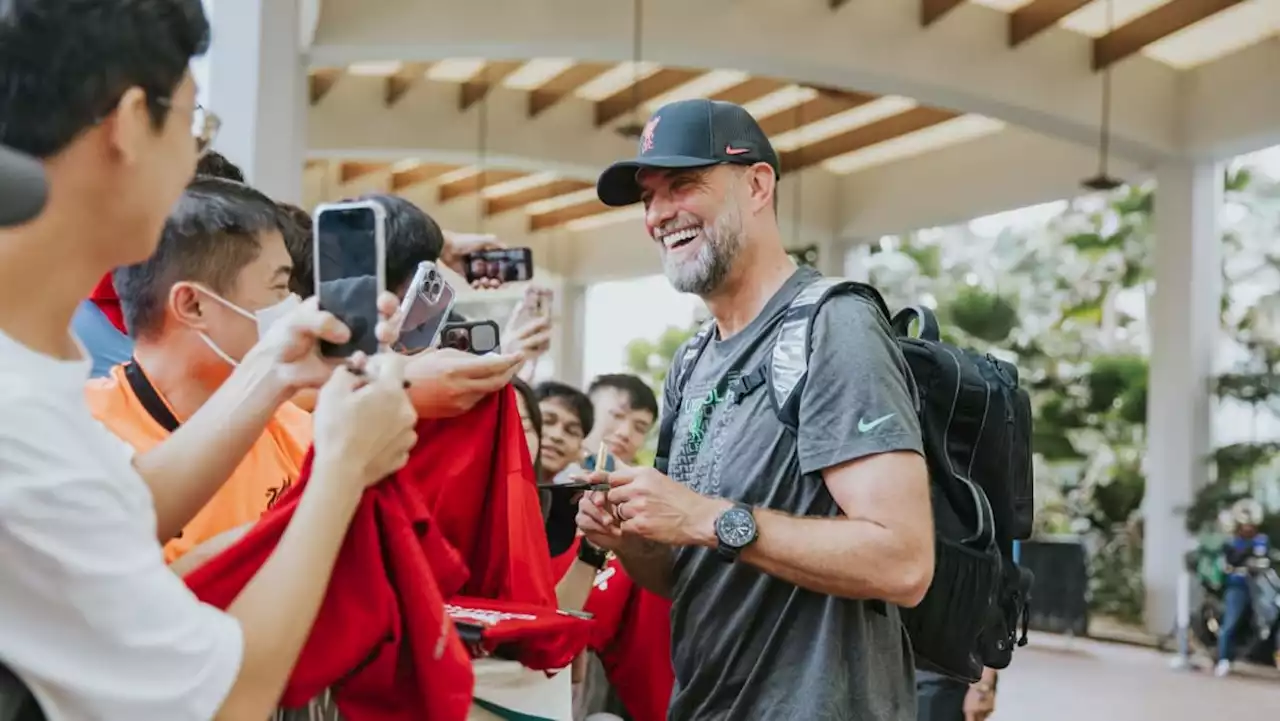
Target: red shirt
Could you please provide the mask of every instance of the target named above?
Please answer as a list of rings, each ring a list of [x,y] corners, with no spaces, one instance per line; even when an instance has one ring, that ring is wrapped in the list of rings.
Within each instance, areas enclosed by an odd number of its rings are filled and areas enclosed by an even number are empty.
[[[114,288],[112,274],[108,273],[99,282],[91,294],[90,298],[121,333],[127,333],[119,298]]]
[[[629,577],[618,560],[613,558],[597,575],[584,609],[594,616],[590,647],[600,658],[610,682],[633,721],[665,721],[674,681],[670,639],[670,602],[642,588]],[[552,559],[554,573],[562,577],[577,556],[580,537],[566,552]]]
[[[366,492],[340,552],[326,597],[281,703],[298,706],[332,686],[339,709],[349,721],[427,721],[464,719],[470,709],[473,681],[470,659],[444,603],[456,595],[512,602],[554,613],[555,594],[536,489],[512,390],[482,400],[469,414],[451,420],[419,422],[419,441],[408,464],[396,476]],[[308,455],[299,482],[285,494],[244,539],[188,576],[186,581],[201,599],[225,609],[271,553],[288,523],[311,476],[312,455]],[[586,642],[583,632],[577,644],[565,636],[512,639],[517,658],[532,668],[574,657]]]

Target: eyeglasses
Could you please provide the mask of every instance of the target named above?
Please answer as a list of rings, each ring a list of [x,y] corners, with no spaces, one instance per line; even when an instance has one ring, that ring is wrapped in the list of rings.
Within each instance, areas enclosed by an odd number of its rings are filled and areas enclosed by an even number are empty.
[[[213,112],[205,109],[202,105],[197,104],[192,107],[192,134],[195,140],[198,154],[202,156],[210,150],[221,126],[221,119]],[[171,99],[166,97],[159,97],[154,100],[155,103],[172,111],[176,109]]]

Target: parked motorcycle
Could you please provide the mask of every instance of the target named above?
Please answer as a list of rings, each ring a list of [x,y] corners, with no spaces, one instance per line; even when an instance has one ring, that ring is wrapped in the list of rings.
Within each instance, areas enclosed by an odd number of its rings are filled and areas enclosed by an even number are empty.
[[[1263,557],[1250,560],[1248,568],[1254,591],[1253,608],[1236,630],[1235,647],[1236,660],[1270,666],[1274,665],[1273,636],[1280,631],[1280,576],[1272,565],[1272,559]],[[1210,658],[1217,658],[1218,636],[1224,612],[1223,592],[1229,571],[1222,550],[1225,539],[1220,536],[1203,539],[1195,551],[1188,553],[1186,560],[1188,570],[1196,577],[1202,591],[1201,604],[1192,610],[1190,625],[1193,639]]]

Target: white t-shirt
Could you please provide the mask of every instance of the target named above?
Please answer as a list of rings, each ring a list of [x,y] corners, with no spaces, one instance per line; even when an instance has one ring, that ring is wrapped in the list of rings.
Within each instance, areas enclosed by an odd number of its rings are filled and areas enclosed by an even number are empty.
[[[242,631],[236,619],[200,602],[163,561],[151,492],[131,464],[132,451],[91,416],[83,392],[91,361],[61,361],[39,354],[0,333],[0,644],[0,660],[29,686],[50,721],[209,721],[219,709],[239,672],[243,651]]]

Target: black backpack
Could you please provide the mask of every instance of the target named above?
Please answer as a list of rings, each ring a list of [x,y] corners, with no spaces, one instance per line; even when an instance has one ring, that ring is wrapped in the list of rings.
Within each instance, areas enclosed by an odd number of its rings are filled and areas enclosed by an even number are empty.
[[[23,682],[4,665],[0,663],[0,721],[44,721],[45,716],[29,690]]]
[[[833,294],[854,293],[873,302],[894,329],[910,372],[909,385],[914,388],[930,478],[936,537],[935,575],[926,596],[917,607],[901,609],[901,616],[912,641],[917,666],[970,682],[979,680],[983,667],[1007,668],[1015,646],[1025,645],[1031,573],[1013,563],[1013,540],[1029,538],[1032,529],[1033,489],[1030,398],[1019,386],[1017,367],[993,357],[957,348],[940,340],[938,320],[930,310],[916,306],[892,316],[881,296],[873,287],[852,281],[822,278],[803,288],[787,309],[773,350],[764,364],[739,378],[735,390],[740,397],[762,387],[768,388],[779,420],[794,433],[797,429],[799,393],[806,379],[813,321],[821,304]],[[677,408],[689,373],[715,330],[711,320],[690,341],[672,366]],[[655,463],[657,470],[667,472],[676,413],[663,414]],[[907,334],[912,321],[919,321],[918,337]]]

